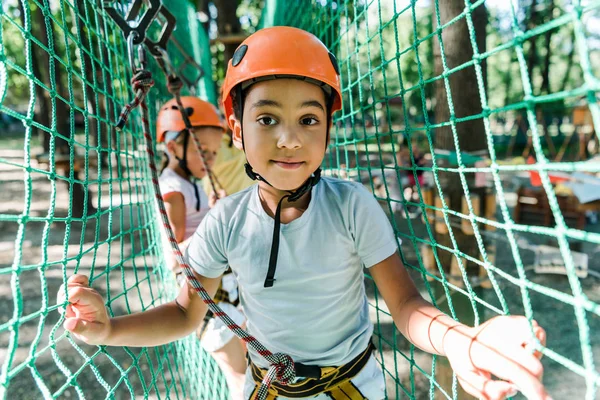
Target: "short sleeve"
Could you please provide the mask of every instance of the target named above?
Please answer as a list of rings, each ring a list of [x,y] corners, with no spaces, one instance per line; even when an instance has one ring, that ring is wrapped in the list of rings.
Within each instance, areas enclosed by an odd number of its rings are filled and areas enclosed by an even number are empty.
[[[349,209],[351,225],[350,226],[358,254],[366,268],[369,268],[388,258],[398,250],[399,241],[396,237],[387,216],[372,194],[367,191],[361,184],[357,184],[349,203]]]
[[[175,192],[184,193],[179,180],[175,179],[169,179],[168,176],[161,176],[159,179],[159,185],[162,196]]]
[[[199,274],[208,278],[216,278],[222,275],[226,271],[228,264],[225,248],[225,239],[226,227],[221,217],[224,213],[220,212],[219,202],[216,207],[206,214],[193,236],[185,253],[185,259],[194,270]]]

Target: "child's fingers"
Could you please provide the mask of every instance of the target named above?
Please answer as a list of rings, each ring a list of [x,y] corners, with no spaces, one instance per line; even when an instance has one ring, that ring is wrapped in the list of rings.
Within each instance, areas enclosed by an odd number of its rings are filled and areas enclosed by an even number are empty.
[[[66,318],[70,318],[75,317],[76,314],[71,304],[68,304],[64,310],[65,316]]]
[[[537,338],[540,342],[542,346],[546,346],[546,341],[547,335],[546,337],[546,332],[543,328],[539,327],[535,327],[537,328],[534,328],[534,332]]]
[[[69,303],[70,303],[79,307],[90,307],[97,310],[104,307],[104,302],[101,296],[94,289],[87,287],[79,286],[75,286],[77,287],[70,288],[68,292],[69,298]]]
[[[86,275],[80,274],[74,274],[68,279],[67,284],[68,287],[79,285],[84,286],[89,286],[89,279]]]
[[[541,380],[543,375],[543,367],[540,360],[532,354],[532,352],[525,349],[521,347],[504,350],[504,356],[509,358],[527,370],[528,372],[539,380]]]
[[[65,286],[64,282],[59,288],[56,298],[56,304],[59,305],[58,310],[59,314],[64,314],[65,312],[65,308],[63,304],[64,304],[66,300]]]
[[[533,360],[541,364],[537,359],[523,350],[529,357],[527,361],[518,357],[519,361],[513,360],[512,357],[505,355],[504,352],[495,356],[489,355],[478,367],[489,372],[502,379],[508,381],[513,382],[526,397],[530,399],[538,399],[545,400],[550,399],[540,379],[543,370],[540,367],[539,371],[534,365]]]
[[[61,285],[58,291],[57,296],[56,304],[59,305],[61,305],[58,309],[59,313],[63,314],[65,311],[64,305],[63,307],[61,304],[63,304],[65,301],[65,292],[64,285],[65,284]]]
[[[69,318],[65,320],[63,325],[65,329],[74,334],[75,334],[83,340],[90,343],[90,339],[100,337],[105,326],[94,321],[88,321],[83,319],[77,318]]]
[[[457,376],[459,381],[464,390],[475,397],[488,400],[502,400],[516,395],[518,391],[514,385],[508,382],[495,380],[491,379],[489,375],[480,373],[473,371],[466,371]]]
[[[542,346],[546,347],[546,331],[542,328],[539,326],[533,328],[533,330],[535,334],[535,336]],[[542,353],[537,350],[533,352],[533,355],[539,359],[543,357]]]
[[[534,339],[531,338],[531,329],[533,329],[534,335],[542,346],[546,346],[546,331],[538,324],[536,320],[531,320],[531,327],[525,317],[517,317],[517,319],[512,321],[516,323],[511,331],[517,340],[522,340],[521,346],[540,360],[542,356],[542,353],[535,350],[535,346],[533,345]],[[529,338],[526,340],[522,339],[524,338]]]
[[[79,319],[75,318],[68,318],[64,321],[63,325],[66,330],[73,333],[76,333],[78,323]]]
[[[92,329],[93,323],[92,321],[87,321],[83,319],[77,318],[69,318],[65,320],[64,327],[69,331],[73,333],[81,335],[85,333],[89,333],[90,329]]]
[[[546,333],[544,329],[538,326],[534,326],[534,333],[538,341],[539,341],[541,345],[545,347],[546,343]],[[522,346],[534,355],[537,359],[541,359],[544,355],[539,351],[535,350],[531,344],[532,343],[526,343]]]

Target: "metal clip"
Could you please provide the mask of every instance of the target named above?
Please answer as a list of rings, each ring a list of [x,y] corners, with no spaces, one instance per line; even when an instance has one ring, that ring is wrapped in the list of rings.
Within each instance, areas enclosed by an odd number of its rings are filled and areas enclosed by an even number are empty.
[[[144,43],[147,47],[150,53],[155,57],[160,57],[162,54],[160,49],[166,51],[167,44],[175,27],[176,23],[176,19],[172,13],[163,5],[161,5],[156,15],[161,14],[164,18],[166,22],[161,32],[159,40],[155,42],[151,40],[147,37],[144,38]]]
[[[147,62],[145,50],[142,45],[137,47],[138,54],[138,58],[140,66],[138,68],[135,64],[135,48],[136,46],[135,42],[138,36],[136,32],[132,31],[127,38],[128,57],[130,66],[134,73],[146,67],[146,62]]]
[[[136,34],[133,40],[133,45],[138,45],[145,41],[147,30],[156,17],[162,7],[161,0],[134,0],[134,1],[125,19],[120,14],[114,7],[107,5],[110,3],[104,3],[104,8],[107,13],[120,28],[122,30],[125,37],[129,38],[132,32]],[[150,5],[137,25],[132,27],[128,23],[138,17],[142,5],[145,1]]]
[[[175,71],[174,73],[174,68],[167,50],[164,49],[160,47],[156,47],[155,49],[159,52],[160,56],[156,57],[157,61],[166,74],[172,76],[176,76]]]

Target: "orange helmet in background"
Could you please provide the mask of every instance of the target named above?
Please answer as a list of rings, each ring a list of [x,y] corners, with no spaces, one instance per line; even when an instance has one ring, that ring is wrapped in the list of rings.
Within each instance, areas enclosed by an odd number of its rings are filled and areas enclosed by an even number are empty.
[[[212,127],[224,129],[224,125],[216,108],[210,103],[193,96],[184,96],[180,98],[183,106],[193,127]],[[157,142],[164,142],[166,131],[183,131],[186,127],[184,121],[175,99],[172,99],[163,105],[158,113],[156,125]]]
[[[319,85],[332,95],[331,113],[341,109],[342,105],[342,96],[339,69],[335,57],[317,37],[310,33],[300,29],[286,26],[280,26],[260,30],[248,37],[238,48],[229,62],[223,88],[223,106],[226,120],[229,124],[229,117],[233,114],[232,91],[239,84],[246,82],[252,83],[260,81],[260,78],[273,77],[279,78],[290,77],[297,77]]]

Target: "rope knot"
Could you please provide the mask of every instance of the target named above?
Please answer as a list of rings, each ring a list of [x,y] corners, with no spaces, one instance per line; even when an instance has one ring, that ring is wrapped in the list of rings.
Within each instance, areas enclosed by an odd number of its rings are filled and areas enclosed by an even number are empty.
[[[135,96],[131,103],[125,105],[122,110],[115,127],[118,131],[122,130],[125,125],[132,110],[138,106],[142,102],[149,90],[154,84],[151,72],[144,70],[139,70],[132,78],[131,82]]]
[[[171,75],[169,75],[167,81],[167,87],[169,92],[173,94],[179,93],[181,90],[183,86],[183,81],[180,77]]]
[[[138,92],[136,91],[141,90],[148,91],[154,84],[154,80],[152,79],[152,75],[149,71],[145,70],[140,70],[133,76],[131,82],[134,92]]]
[[[281,353],[276,353],[272,356],[274,356],[276,360],[271,366],[275,371],[275,380],[285,385],[289,384],[296,378],[295,365],[293,359],[289,355]]]

